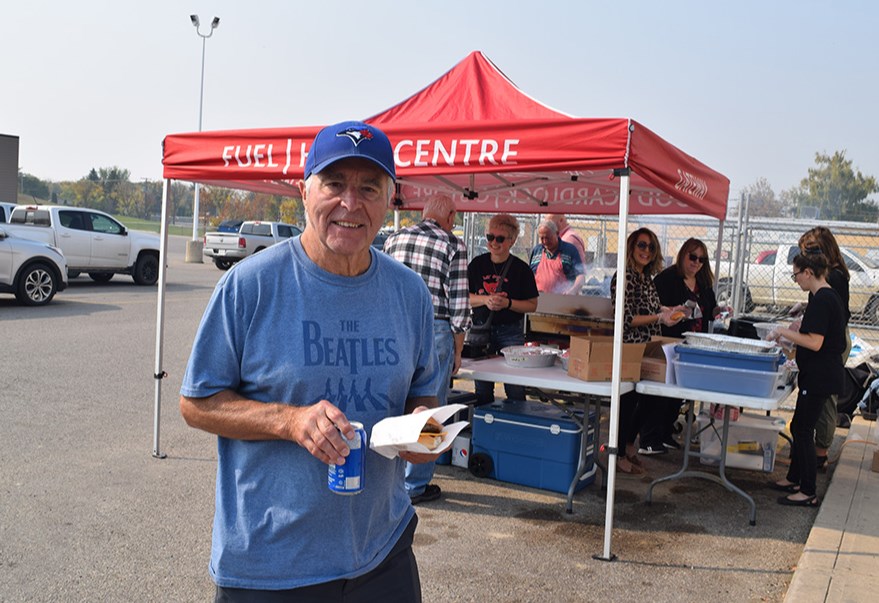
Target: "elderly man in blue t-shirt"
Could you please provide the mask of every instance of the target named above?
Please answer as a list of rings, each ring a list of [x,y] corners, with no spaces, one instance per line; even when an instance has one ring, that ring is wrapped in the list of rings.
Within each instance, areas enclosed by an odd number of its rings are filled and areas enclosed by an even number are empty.
[[[421,601],[420,582],[411,546],[417,519],[404,486],[404,462],[433,462],[438,455],[406,453],[389,460],[369,450],[365,451],[364,488],[358,495],[342,496],[327,488],[328,464],[344,464],[349,451],[345,440],[355,437],[350,421],[362,422],[368,434],[379,420],[436,406],[439,375],[433,339],[434,308],[427,288],[419,275],[369,245],[382,225],[394,187],[395,171],[391,144],[381,130],[360,122],[346,122],[322,129],[312,144],[299,188],[308,217],[303,235],[276,245],[238,264],[220,279],[199,327],[181,390],[181,413],[188,424],[218,435],[217,486],[210,573],[217,585],[216,601],[294,600],[335,601]]]

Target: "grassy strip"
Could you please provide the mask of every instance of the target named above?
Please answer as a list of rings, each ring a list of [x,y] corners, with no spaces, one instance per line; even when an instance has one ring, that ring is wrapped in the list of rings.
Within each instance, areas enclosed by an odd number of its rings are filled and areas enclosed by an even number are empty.
[[[135,230],[160,233],[161,221],[153,221],[144,219],[121,216],[117,216],[117,219],[123,223],[128,229]],[[168,233],[173,235],[192,236],[192,226],[181,226],[169,225]],[[199,233],[203,234],[201,227]]]

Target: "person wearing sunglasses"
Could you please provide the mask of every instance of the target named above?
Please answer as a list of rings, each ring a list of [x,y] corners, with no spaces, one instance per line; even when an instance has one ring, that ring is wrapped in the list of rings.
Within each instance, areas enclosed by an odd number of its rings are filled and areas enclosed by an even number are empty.
[[[677,323],[672,318],[673,309],[662,305],[652,278],[662,269],[663,261],[658,236],[648,228],[639,228],[628,236],[626,246],[625,296],[623,333],[622,338],[624,343],[641,343],[650,341],[652,337],[661,335],[660,324],[670,325]],[[636,453],[656,454],[667,452],[660,442],[641,442],[641,450],[636,449],[635,444],[641,424],[642,410],[649,404],[659,403],[653,397],[631,392],[620,397],[619,432],[619,446],[625,446],[625,454],[618,458],[617,467],[624,474],[643,474],[644,470]],[[611,296],[615,301],[617,288],[617,273],[611,278]]]
[[[539,292],[532,272],[528,264],[510,253],[519,233],[519,222],[514,216],[507,214],[497,214],[490,219],[485,235],[489,252],[472,259],[468,267],[469,295],[474,324],[486,324],[491,313],[489,354],[508,346],[524,344],[524,313],[536,311]],[[494,383],[483,381],[475,381],[475,391],[479,405],[494,402]],[[505,383],[505,393],[509,400],[525,400],[524,387]]]
[[[532,249],[530,256],[530,265],[535,277],[539,291],[556,293],[568,295],[578,295],[584,282],[583,267],[580,254],[575,246],[559,239],[557,224],[551,220],[545,220],[538,228],[539,243]]]
[[[675,263],[655,276],[654,282],[661,304],[670,307],[684,307],[685,317],[675,325],[661,325],[662,336],[681,338],[685,332],[708,332],[712,319],[728,308],[718,306],[713,286],[714,280],[707,247],[702,240],[690,238],[683,243],[678,252]],[[641,434],[642,445],[645,441],[655,448],[659,445],[667,449],[681,449],[680,445],[673,437],[675,422],[679,414],[682,400],[665,399],[664,403],[658,403],[644,409],[645,413]]]
[[[849,297],[849,287],[850,275],[836,239],[827,227],[817,226],[804,233],[798,242],[801,254],[809,256],[814,255],[823,255],[828,264],[827,283],[839,296],[843,304],[845,323],[845,336],[846,346],[842,355],[844,366],[848,358],[852,347],[848,325],[851,315]],[[833,442],[838,419],[838,394],[830,397],[823,411],[819,417],[815,432],[815,443],[818,467],[822,468],[827,464],[828,451]],[[808,307],[798,303],[797,311],[799,312]],[[810,293],[807,301],[811,302],[812,294]]]
[[[832,395],[842,392],[844,374],[842,354],[845,349],[845,309],[839,294],[825,281],[829,270],[827,258],[822,254],[801,255],[794,256],[792,278],[801,289],[810,293],[810,299],[798,331],[791,328],[775,328],[766,339],[776,341],[783,337],[796,344],[796,359],[799,370],[797,383],[798,391],[796,406],[790,426],[792,438],[790,467],[784,479],[771,483],[772,487],[790,494],[778,498],[778,503],[787,506],[818,507],[819,503],[816,492],[817,466],[815,443],[815,429],[819,418]]]

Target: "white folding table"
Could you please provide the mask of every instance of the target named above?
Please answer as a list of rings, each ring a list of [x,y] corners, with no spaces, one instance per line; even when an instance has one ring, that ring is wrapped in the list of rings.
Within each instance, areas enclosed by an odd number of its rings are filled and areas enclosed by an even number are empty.
[[[605,472],[605,468],[599,463],[597,454],[600,436],[601,401],[611,397],[611,382],[588,382],[572,377],[559,365],[543,368],[523,368],[509,366],[502,357],[483,359],[464,359],[456,378],[519,385],[538,390],[538,397],[553,404],[565,412],[581,429],[581,435],[578,468],[568,491],[566,511],[570,514],[573,510],[573,497],[577,483],[586,472],[588,443],[588,434],[590,411],[594,411],[594,419],[595,463]],[[583,412],[582,417],[564,404],[560,403],[559,399],[581,405]],[[620,395],[634,390],[634,383],[624,382],[620,384]]]
[[[743,497],[750,506],[750,525],[756,525],[756,505],[752,497],[729,481],[726,475],[726,461],[731,407],[739,407],[748,409],[770,411],[777,409],[781,402],[789,396],[793,388],[789,385],[775,390],[770,397],[757,397],[688,388],[668,384],[649,381],[640,381],[636,387],[636,392],[657,396],[685,400],[688,405],[683,459],[681,469],[675,473],[655,480],[649,486],[646,498],[648,504],[652,503],[652,492],[654,487],[662,482],[691,477],[706,479],[719,483],[729,490]],[[719,457],[711,456],[713,460],[719,461],[718,474],[688,470],[690,457],[699,458],[705,456],[699,451],[693,452],[691,448],[692,428],[694,421],[694,405],[696,401],[712,403],[723,405],[723,423],[721,433],[721,449]],[[713,420],[707,428],[713,428]]]

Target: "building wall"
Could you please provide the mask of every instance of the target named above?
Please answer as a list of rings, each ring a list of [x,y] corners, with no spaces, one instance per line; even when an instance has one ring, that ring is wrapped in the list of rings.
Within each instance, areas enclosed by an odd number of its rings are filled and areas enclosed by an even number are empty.
[[[5,134],[0,134],[0,201],[6,202],[17,203],[18,181],[19,149],[19,137]]]

